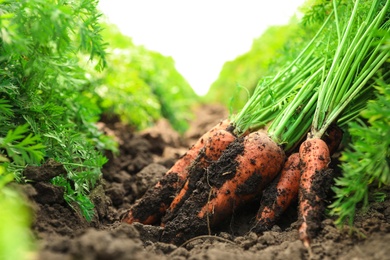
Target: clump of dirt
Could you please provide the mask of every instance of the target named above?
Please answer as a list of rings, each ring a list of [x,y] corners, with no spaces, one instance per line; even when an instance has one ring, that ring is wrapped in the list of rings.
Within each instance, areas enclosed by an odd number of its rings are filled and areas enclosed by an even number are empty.
[[[32,227],[38,238],[42,238],[44,239],[52,234],[71,237],[76,235],[77,232],[91,226],[96,226],[96,219],[89,224],[79,212],[72,209],[66,202],[63,197],[64,189],[50,183],[50,179],[57,176],[66,174],[66,171],[62,165],[49,159],[42,167],[32,166],[28,166],[23,173],[28,180],[28,184],[22,185],[21,188],[30,199],[34,214],[34,222]]]
[[[324,169],[326,170],[316,171],[316,173],[312,179],[312,186],[310,192],[304,191],[300,191],[300,200],[308,201],[311,208],[317,210],[308,210],[306,217],[307,228],[306,232],[309,237],[316,237],[317,233],[320,228],[320,224],[322,217],[321,213],[326,211],[325,203],[327,196],[334,174],[332,169]],[[302,224],[303,220],[303,216],[299,215],[299,220]],[[317,196],[319,199],[318,201]]]
[[[254,201],[246,206],[236,210],[231,218],[220,223],[219,228],[213,228],[210,235],[205,235],[187,240],[184,244],[177,245],[160,241],[165,229],[157,225],[128,224],[120,222],[121,217],[138,199],[144,195],[149,187],[153,187],[173,164],[198,137],[228,115],[222,107],[204,106],[199,108],[190,130],[182,138],[165,123],[163,127],[154,128],[140,133],[116,120],[104,119],[100,126],[117,139],[120,145],[120,155],[107,154],[109,161],[104,167],[101,182],[91,194],[91,198],[95,205],[95,218],[89,223],[82,216],[65,202],[61,195],[64,191],[50,184],[49,179],[64,173],[64,169],[54,162],[49,162],[41,167],[28,168],[25,173],[32,182],[21,187],[30,200],[34,215],[32,230],[36,237],[39,245],[36,259],[215,259],[385,259],[389,256],[387,246],[390,242],[390,200],[388,196],[384,202],[372,202],[370,210],[358,214],[355,225],[355,231],[351,235],[348,229],[340,229],[335,227],[333,220],[326,216],[321,223],[318,235],[312,242],[311,255],[298,238],[298,219],[296,202],[289,208],[280,221],[269,230],[258,234],[252,232],[251,225],[259,206],[258,201]],[[209,234],[203,231],[196,234]]]

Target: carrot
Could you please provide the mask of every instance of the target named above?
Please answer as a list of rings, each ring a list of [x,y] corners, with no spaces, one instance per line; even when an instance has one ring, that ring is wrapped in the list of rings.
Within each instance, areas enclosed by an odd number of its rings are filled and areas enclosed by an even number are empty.
[[[261,199],[260,208],[257,214],[255,226],[251,231],[260,232],[270,229],[289,206],[293,200],[298,196],[299,186],[301,175],[300,160],[299,153],[294,153],[289,156],[279,177],[272,182],[264,191]],[[333,124],[327,130],[326,134],[323,139],[328,146],[330,155],[332,155],[338,148],[341,142],[343,134],[342,130],[337,125]]]
[[[189,175],[183,187],[175,197],[166,212],[166,216],[164,216],[162,225],[173,216],[174,216],[176,211],[190,195],[195,188],[195,184],[203,174],[202,171],[207,168],[210,162],[218,160],[221,154],[228,146],[231,143],[237,138],[229,132],[224,130],[220,130],[207,140],[202,152],[203,153],[209,155],[198,158],[193,163],[189,169]]]
[[[299,151],[300,156],[302,173],[300,182],[299,197],[299,211],[300,219],[302,222],[299,228],[299,237],[306,247],[309,247],[311,239],[315,236],[318,229],[319,228],[323,210],[323,199],[325,198],[326,190],[329,185],[327,183],[331,178],[332,171],[327,168],[330,162],[330,155],[328,146],[324,141],[318,138],[311,138],[313,139],[308,139],[301,144]]]
[[[253,132],[244,141],[244,153],[236,157],[235,161],[237,165],[235,176],[231,179],[226,181],[218,190],[214,187],[213,189],[216,194],[214,198],[207,203],[199,212],[198,217],[203,218],[206,214],[213,217],[215,223],[224,217],[224,215],[229,215],[237,207],[258,195],[267,184],[273,180],[278,173],[285,158],[283,150],[263,132]]]
[[[135,203],[132,208],[128,210],[122,221],[130,224],[135,222],[139,222],[145,224],[154,224],[158,222],[165,213],[166,210],[170,204],[174,195],[184,184],[188,176],[188,171],[190,166],[197,158],[202,161],[206,165],[211,160],[216,160],[224,149],[235,137],[230,131],[232,126],[230,120],[227,119],[222,121],[208,131],[170,168],[159,182],[155,186],[148,190],[142,198]],[[222,130],[227,130],[222,133],[220,131]],[[205,146],[207,142],[207,148]]]
[[[278,179],[277,177],[263,192],[260,204],[260,208],[256,216],[256,221],[253,231],[258,233],[270,229],[290,205],[293,200],[298,196],[299,184],[301,174],[299,153],[293,153],[288,158],[284,165],[284,166]]]
[[[264,187],[277,175],[280,170],[285,159],[284,151],[270,138],[263,132],[253,132],[241,140],[238,137],[235,142],[224,151],[218,161],[212,163],[207,169],[205,179],[198,181],[196,188],[171,220],[166,222],[165,229],[162,236],[162,241],[167,242],[179,243],[185,241],[189,235],[193,236],[207,233],[210,227],[215,226],[233,213],[235,209],[259,195]]]

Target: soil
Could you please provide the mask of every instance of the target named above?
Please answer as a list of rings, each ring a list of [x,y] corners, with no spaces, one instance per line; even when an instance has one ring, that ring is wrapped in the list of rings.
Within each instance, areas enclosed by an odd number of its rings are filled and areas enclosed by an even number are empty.
[[[101,181],[91,193],[91,198],[95,205],[95,216],[89,223],[62,198],[63,190],[50,184],[49,180],[53,177],[64,173],[63,167],[53,161],[48,161],[44,166],[27,168],[25,174],[32,182],[20,186],[29,199],[35,216],[31,229],[38,242],[38,251],[35,259],[224,259],[390,259],[390,202],[389,195],[384,202],[372,202],[369,211],[358,213],[353,233],[348,229],[336,228],[333,220],[327,216],[323,218],[318,236],[313,240],[310,254],[298,238],[298,225],[297,202],[293,203],[279,222],[268,231],[258,234],[252,232],[251,227],[259,206],[258,197],[247,205],[236,210],[230,218],[211,230],[210,236],[204,225],[194,238],[185,236],[182,242],[174,244],[160,241],[164,229],[158,225],[128,224],[119,221],[129,208],[144,195],[148,188],[154,186],[181,155],[204,133],[221,120],[227,117],[227,111],[222,107],[209,105],[196,108],[196,115],[189,130],[182,136],[175,132],[166,121],[162,120],[153,128],[138,132],[114,119],[104,119],[99,126],[117,139],[120,145],[120,155],[107,154],[109,161],[104,167]]]

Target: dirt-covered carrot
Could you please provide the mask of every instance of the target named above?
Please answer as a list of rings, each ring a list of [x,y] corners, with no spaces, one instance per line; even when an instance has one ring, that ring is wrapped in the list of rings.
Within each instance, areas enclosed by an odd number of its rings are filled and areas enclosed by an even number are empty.
[[[194,236],[208,233],[208,229],[215,226],[233,213],[238,207],[260,195],[262,190],[267,184],[271,182],[281,169],[285,158],[284,151],[270,138],[263,132],[254,132],[243,138],[238,139],[228,147],[217,161],[211,164],[206,170],[206,174],[203,174],[204,180],[200,179],[196,184],[196,188],[176,213],[174,217],[166,222],[165,229],[161,240],[167,242],[179,243],[183,242],[187,239]]]
[[[331,160],[328,146],[324,141],[318,138],[313,138],[305,141],[301,144],[299,152],[301,164],[302,174],[300,182],[299,195],[299,212],[302,223],[299,229],[299,237],[307,248],[310,244],[310,240],[315,236],[320,224],[324,208],[323,201],[329,188],[329,182],[332,177],[332,170],[328,169],[328,166]]]
[[[201,153],[208,156],[199,156],[192,164],[188,170],[188,177],[183,187],[175,197],[167,210],[167,216],[165,216],[163,222],[164,222],[168,219],[170,215],[174,215],[177,208],[181,206],[184,201],[189,197],[192,192],[196,187],[194,185],[201,176],[203,172],[211,162],[218,160],[223,151],[227,148],[229,144],[233,142],[236,138],[233,134],[225,130],[219,130],[210,138],[206,142],[202,152]]]
[[[257,233],[270,229],[290,205],[292,201],[297,198],[299,187],[299,182],[301,175],[300,162],[299,153],[293,153],[288,158],[284,165],[279,177],[272,182],[263,192],[260,204],[260,208],[256,216],[256,222],[254,228],[251,230]]]
[[[301,176],[300,157],[298,152],[290,155],[284,165],[283,169],[280,174],[263,192],[260,204],[260,208],[257,214],[255,227],[251,230],[258,233],[270,229],[290,205],[298,196],[299,184]],[[328,146],[330,155],[337,151],[343,136],[343,132],[337,125],[333,124],[328,129],[323,139]]]
[[[201,234],[208,231],[204,225],[205,215],[211,224],[216,223],[225,216],[229,215],[237,206],[229,208],[228,204],[233,202],[237,205],[253,198],[255,192],[258,196],[264,186],[257,186],[258,182],[261,178],[261,174],[255,174],[263,171],[263,169],[234,178],[235,173],[240,172],[246,167],[257,164],[259,160],[249,160],[251,151],[239,161],[235,160],[236,156],[226,156],[225,151],[220,159],[205,169],[193,170],[184,189],[175,200],[172,208],[164,218],[165,230],[163,238],[167,241],[174,236],[174,232],[179,231],[183,234]],[[233,145],[241,146],[239,141],[246,131],[253,132],[268,125],[301,89],[309,89],[312,93],[318,85],[318,78],[321,78],[322,66],[325,60],[321,57],[312,56],[316,48],[315,39],[319,38],[321,33],[319,32],[298,55],[294,61],[286,65],[284,69],[273,78],[267,78],[260,82],[250,99],[237,115],[232,115],[232,121],[235,127],[234,133],[239,137],[228,150],[237,156],[239,150],[243,152],[242,146],[238,148]],[[310,113],[315,105],[316,96],[310,93],[309,97],[313,96],[313,98],[302,98],[297,101],[304,104],[310,103],[310,108],[301,110],[301,116],[295,117],[293,126],[288,122],[278,122],[278,128],[283,129],[291,129],[292,136],[299,141],[307,132],[311,121],[306,122],[305,118],[310,118]],[[287,144],[293,148],[294,144],[290,139],[281,139],[271,132],[261,134],[264,139],[268,139],[272,145],[284,153],[281,146]],[[266,162],[281,170],[285,158],[281,162],[271,161]],[[221,161],[226,157],[227,164],[221,166]],[[255,189],[250,192],[241,192],[250,188]],[[197,221],[204,224],[196,225]],[[321,32],[326,27],[322,25]],[[298,106],[292,109],[298,111]],[[241,186],[235,184],[244,182]],[[263,163],[268,160],[264,157]],[[293,130],[300,129],[298,133]],[[260,156],[266,156],[267,152]],[[234,182],[229,180],[235,178]],[[238,192],[242,194],[237,196]]]
[[[195,160],[202,161],[205,167],[207,167],[208,163],[218,158],[227,145],[235,139],[235,136],[231,133],[232,127],[230,120],[227,119],[222,121],[207,132],[173,165],[156,185],[148,190],[144,196],[129,210],[123,219],[123,221],[130,224],[134,222],[139,222],[145,224],[153,224],[159,222],[161,218],[171,203],[174,196],[179,189],[181,189],[188,176],[188,171],[191,165]]]
[[[202,219],[206,214],[214,220],[212,222],[216,223],[225,216],[233,212],[235,208],[260,194],[264,187],[273,180],[280,170],[285,158],[284,151],[270,138],[263,132],[253,132],[244,139],[244,151],[235,158],[236,170],[234,177],[228,180],[217,190],[214,188],[212,192],[216,195],[203,207],[198,216]],[[222,174],[230,174],[228,171]]]
[[[201,136],[195,144],[191,146],[187,152],[174,164],[166,174],[177,174],[179,179],[184,180],[187,178],[188,172],[188,168],[191,164],[198,156],[205,144],[207,142],[211,143],[210,139],[223,138],[219,134],[214,137],[216,133],[221,130],[225,130],[231,127],[231,123],[229,119],[225,119],[216,125],[207,132]],[[217,148],[208,147],[205,151],[211,158],[215,160],[220,156],[214,155],[210,152],[217,150]],[[159,182],[157,186],[161,185]],[[207,157],[203,159],[207,160]]]

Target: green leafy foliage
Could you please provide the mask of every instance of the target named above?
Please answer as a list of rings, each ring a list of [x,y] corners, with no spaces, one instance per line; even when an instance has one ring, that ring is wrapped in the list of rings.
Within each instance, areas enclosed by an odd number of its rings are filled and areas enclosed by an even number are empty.
[[[315,41],[314,55],[310,60],[321,59],[319,63],[313,69],[309,62],[298,67],[303,71],[313,70],[313,74],[308,77],[304,77],[301,90],[295,95],[294,100],[284,107],[269,127],[268,132],[274,140],[285,143],[285,148],[294,147],[301,138],[308,133],[309,137],[321,138],[331,124],[338,123],[338,119],[343,115],[345,124],[345,119],[352,120],[372,95],[373,87],[371,83],[374,77],[385,70],[388,54],[382,50],[383,37],[378,37],[379,33],[384,34],[389,32],[389,27],[383,24],[388,5],[383,6],[377,1],[350,2],[339,6],[337,1],[332,1],[333,8],[330,12],[320,32],[319,37]],[[383,78],[388,81],[388,73],[382,74]],[[311,55],[304,55],[305,60]],[[306,119],[302,120],[305,115]]]
[[[349,123],[349,131],[352,141],[349,147],[342,154],[341,158],[343,175],[336,180],[336,186],[333,188],[336,194],[336,200],[331,206],[333,214],[338,216],[337,224],[343,224],[347,221],[352,226],[354,217],[360,202],[365,210],[368,206],[372,187],[380,187],[384,185],[390,185],[390,139],[388,138],[390,134],[390,90],[389,86],[382,82],[377,88],[377,99],[371,101],[367,104],[367,108],[361,112],[362,120]]]
[[[109,46],[107,51],[110,55],[107,58],[108,68],[101,73],[91,72],[94,80],[92,84],[95,88],[98,98],[97,102],[104,112],[111,114],[116,114],[121,116],[122,121],[130,123],[140,129],[142,129],[153,124],[158,118],[163,117],[167,118],[176,130],[183,132],[187,129],[189,120],[192,116],[190,108],[193,103],[197,100],[197,96],[186,80],[177,72],[174,62],[172,58],[163,56],[159,53],[148,50],[142,46],[136,46],[129,37],[123,35],[115,26],[107,24],[103,33],[104,38],[108,40]]]
[[[306,26],[309,26],[313,24],[320,23],[321,23],[326,20],[326,19],[333,7],[331,1],[317,0],[308,0],[301,6],[300,10],[304,15],[302,18],[302,24]]]
[[[33,136],[30,132],[27,136],[29,129],[27,124],[16,127],[14,130],[10,130],[4,138],[0,138],[0,148],[5,149],[7,155],[12,158],[15,163],[20,165],[29,164],[37,164],[43,159],[44,155],[43,150],[46,147],[40,143],[40,139],[38,135]],[[5,157],[2,158],[6,159]]]
[[[98,21],[100,14],[96,8],[97,1],[91,0],[68,1],[22,0],[20,1],[0,1],[0,8],[0,115],[1,119],[0,138],[1,165],[17,177],[27,163],[39,165],[44,158],[52,158],[64,164],[68,173],[64,178],[67,182],[74,181],[74,190],[68,189],[65,195],[68,202],[76,202],[76,206],[80,207],[84,214],[89,220],[93,211],[88,196],[89,191],[95,184],[101,174],[101,167],[107,161],[101,153],[102,149],[114,149],[113,144],[97,128],[95,124],[100,115],[100,108],[87,97],[90,92],[84,69],[80,65],[79,54],[83,53],[88,59],[96,61],[95,68],[101,70],[105,65],[105,44],[100,33],[101,29]]]

